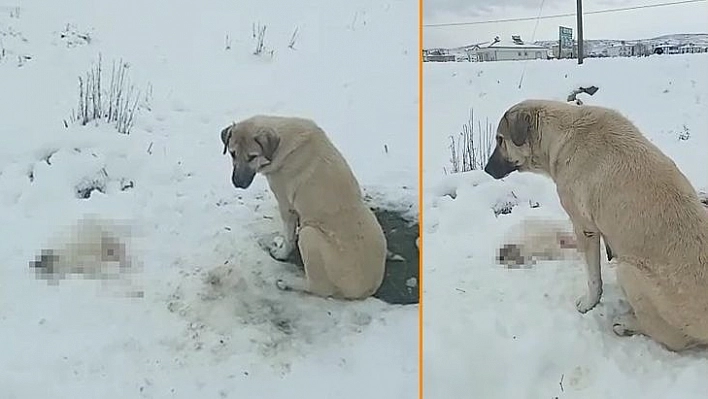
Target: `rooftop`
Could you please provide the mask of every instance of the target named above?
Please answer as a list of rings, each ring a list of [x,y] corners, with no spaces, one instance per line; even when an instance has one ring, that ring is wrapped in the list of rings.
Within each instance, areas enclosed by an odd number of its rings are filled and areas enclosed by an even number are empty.
[[[493,42],[486,46],[481,46],[481,48],[504,48],[525,49],[544,50],[548,48],[543,46],[531,44],[527,44],[522,42],[507,41],[503,41],[499,41]]]

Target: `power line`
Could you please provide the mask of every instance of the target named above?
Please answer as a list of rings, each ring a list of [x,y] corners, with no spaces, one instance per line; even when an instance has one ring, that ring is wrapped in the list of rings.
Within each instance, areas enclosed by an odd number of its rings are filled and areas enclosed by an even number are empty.
[[[532,42],[534,41],[537,28],[539,23],[539,19],[541,16],[545,2],[545,0],[541,0],[541,3],[539,9],[538,15],[536,19],[536,23],[533,30],[532,37]],[[523,68],[521,74],[518,86],[519,90],[520,89],[522,88],[523,80],[524,80],[525,72],[528,60],[526,60],[523,64]]]
[[[530,21],[542,19],[552,19],[556,18],[573,17],[577,15],[574,13],[567,13],[563,14],[559,14],[536,17],[513,18],[493,20],[480,21],[464,22],[444,23],[424,24],[423,27],[436,27],[459,26],[511,22]],[[706,2],[707,0],[682,0],[684,1],[679,1],[645,5],[619,8],[599,10],[595,11],[584,12],[583,15],[609,13],[660,7],[678,5],[691,3]]]

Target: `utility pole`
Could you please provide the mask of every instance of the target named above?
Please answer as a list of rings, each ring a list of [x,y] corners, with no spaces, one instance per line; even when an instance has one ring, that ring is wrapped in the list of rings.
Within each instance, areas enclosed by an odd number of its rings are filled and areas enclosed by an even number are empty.
[[[578,48],[578,64],[583,64],[583,58],[584,54],[583,43],[584,40],[583,35],[583,30],[582,7],[582,0],[577,0],[577,26]]]

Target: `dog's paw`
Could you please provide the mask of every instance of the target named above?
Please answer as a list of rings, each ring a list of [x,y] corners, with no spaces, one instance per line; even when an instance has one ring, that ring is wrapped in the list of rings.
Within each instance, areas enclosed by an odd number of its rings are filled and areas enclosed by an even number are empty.
[[[594,308],[598,304],[600,300],[600,296],[591,296],[586,294],[576,299],[576,309],[581,313],[586,313]]]
[[[275,259],[281,261],[287,260],[294,248],[293,244],[289,242],[281,236],[275,236],[269,248],[269,254]]]
[[[619,336],[628,336],[635,335],[638,331],[637,320],[634,314],[630,313],[626,313],[614,317],[612,321],[612,328],[615,334]]]
[[[405,262],[406,260],[404,257],[398,254],[394,253],[389,250],[387,250],[386,259],[387,260],[399,262]]]
[[[277,288],[282,291],[288,291],[307,292],[307,282],[304,278],[300,278],[293,276],[284,276],[281,278],[277,279],[275,283]]]
[[[275,283],[276,286],[279,290],[284,291],[292,291],[292,288],[282,279],[277,279]]]

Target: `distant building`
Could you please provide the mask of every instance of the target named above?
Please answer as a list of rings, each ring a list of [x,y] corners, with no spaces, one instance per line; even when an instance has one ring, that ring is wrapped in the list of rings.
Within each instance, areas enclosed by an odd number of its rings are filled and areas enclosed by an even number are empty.
[[[571,49],[564,49],[563,58],[577,58],[578,52],[578,45],[576,41]],[[588,42],[584,40],[584,46],[583,51],[584,57],[600,56],[599,54],[595,54],[590,50],[590,46]],[[554,58],[559,58],[559,44],[555,44],[551,46],[551,53]]]
[[[501,41],[498,36],[489,44],[477,45],[469,51],[474,53],[474,59],[481,61],[499,61],[518,60],[541,59],[549,59],[548,48],[541,46],[530,44],[526,44],[521,40],[520,36],[512,36],[512,41]]]
[[[459,47],[452,48],[448,50],[450,54],[455,54],[457,61],[470,61],[474,62],[477,61],[477,50],[482,46],[490,42],[485,42],[481,43],[477,43]]]
[[[468,46],[465,47],[464,50],[468,56],[469,60],[474,62],[478,62],[480,61],[478,52],[479,50],[485,43],[481,44],[476,44]]]
[[[551,54],[552,58],[558,58],[559,56],[559,48],[560,48],[559,44],[555,44],[551,46]]]
[[[701,53],[708,52],[708,47],[706,46],[701,46],[695,45],[692,43],[690,43],[679,47],[679,50],[678,48],[680,54],[686,54]]]
[[[613,44],[603,49],[603,55],[610,57],[628,57],[633,55],[633,46],[628,44],[622,43],[617,44]]]
[[[632,55],[635,56],[647,56],[651,54],[651,51],[649,47],[644,43],[638,42],[632,45]]]
[[[447,49],[439,48],[433,49],[423,49],[423,62],[448,62],[455,61],[456,59],[455,55],[449,53]]]

